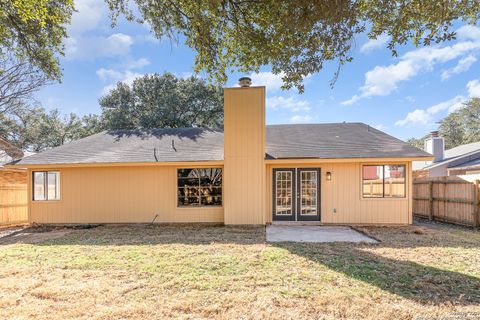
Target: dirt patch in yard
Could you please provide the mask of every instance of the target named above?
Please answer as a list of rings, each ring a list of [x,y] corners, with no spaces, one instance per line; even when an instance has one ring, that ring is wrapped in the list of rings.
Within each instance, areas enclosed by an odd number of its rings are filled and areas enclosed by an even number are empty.
[[[480,314],[480,233],[472,230],[425,225],[393,228],[368,227],[364,230],[382,241],[378,244],[329,243],[325,244],[297,243],[266,244],[264,227],[179,226],[103,226],[87,230],[55,230],[41,234],[67,232],[57,237],[31,242],[19,242],[0,248],[0,318],[64,319],[69,318],[91,319],[136,318],[171,319],[397,319],[440,319],[460,313]]]
[[[34,228],[23,228],[21,229],[15,229],[8,233],[2,235],[0,232],[0,246],[6,245],[19,244],[32,244],[39,243],[50,240],[62,237],[72,231],[64,228],[52,229],[41,229],[41,230]]]

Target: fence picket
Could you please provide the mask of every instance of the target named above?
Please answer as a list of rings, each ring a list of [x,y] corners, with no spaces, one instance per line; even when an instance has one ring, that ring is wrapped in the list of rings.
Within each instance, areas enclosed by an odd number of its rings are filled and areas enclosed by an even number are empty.
[[[448,177],[428,178],[417,178],[413,183],[413,210],[415,216],[423,217],[431,220],[435,220],[470,226],[480,227],[480,179],[473,182],[467,181],[455,176]]]

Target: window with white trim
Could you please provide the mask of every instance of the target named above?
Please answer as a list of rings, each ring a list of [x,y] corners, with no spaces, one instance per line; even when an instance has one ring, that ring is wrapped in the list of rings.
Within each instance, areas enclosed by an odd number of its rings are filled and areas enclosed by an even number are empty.
[[[33,171],[33,181],[32,185],[33,189],[33,200],[37,201],[60,200],[60,172],[56,171]]]

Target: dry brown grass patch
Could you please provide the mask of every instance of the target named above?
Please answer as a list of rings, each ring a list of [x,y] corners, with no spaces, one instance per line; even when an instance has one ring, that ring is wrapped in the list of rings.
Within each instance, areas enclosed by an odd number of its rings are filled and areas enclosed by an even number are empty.
[[[78,319],[136,319],[140,318],[177,319],[413,319],[417,316],[441,317],[455,312],[480,312],[480,234],[472,230],[425,225],[410,227],[386,228],[367,227],[364,231],[383,241],[377,245],[336,243],[324,244],[265,243],[264,227],[256,228],[182,225],[176,226],[104,226],[87,230],[69,230],[61,235],[39,241],[25,240],[0,246],[0,318]],[[57,234],[66,230],[54,230],[37,235]],[[418,228],[426,229],[424,233],[415,233]]]

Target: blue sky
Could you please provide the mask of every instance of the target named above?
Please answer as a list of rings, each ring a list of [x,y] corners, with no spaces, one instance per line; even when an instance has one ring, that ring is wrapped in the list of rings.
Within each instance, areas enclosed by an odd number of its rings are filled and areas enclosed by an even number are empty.
[[[480,27],[457,25],[457,40],[426,48],[407,46],[400,48],[398,57],[394,58],[386,47],[387,35],[373,41],[364,36],[359,36],[356,40],[353,62],[344,66],[334,87],[330,88],[330,81],[336,68],[336,64],[327,65],[323,71],[306,79],[305,93],[301,95],[294,90],[281,91],[281,75],[273,75],[267,67],[258,74],[250,74],[255,85],[267,85],[267,123],[364,122],[399,138],[420,137],[437,128],[436,122],[452,111],[462,107],[462,102],[471,97],[480,96],[480,40]],[[66,55],[61,60],[63,71],[63,82],[43,88],[35,97],[48,109],[58,108],[64,113],[74,112],[78,114],[100,113],[98,99],[119,80],[130,83],[138,76],[148,73],[161,73],[168,71],[182,77],[192,74],[194,52],[181,44],[172,43],[168,40],[157,40],[150,33],[148,27],[120,20],[115,28],[111,28],[107,9],[102,0],[80,0],[75,2],[77,10],[68,29],[69,37],[66,41]],[[227,85],[233,86],[241,74],[232,74]]]

